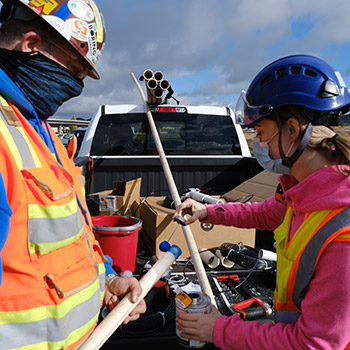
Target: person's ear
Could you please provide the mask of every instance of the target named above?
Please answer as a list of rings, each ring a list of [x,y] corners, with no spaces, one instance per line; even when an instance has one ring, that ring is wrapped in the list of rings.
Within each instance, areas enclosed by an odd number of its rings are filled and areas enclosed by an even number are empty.
[[[293,142],[299,137],[300,133],[300,126],[298,120],[294,118],[289,118],[287,122],[287,128],[290,141],[291,142]]]
[[[42,46],[42,40],[41,36],[37,33],[33,31],[29,31],[23,35],[21,39],[17,44],[15,48],[16,50],[24,52],[30,52],[39,51]]]

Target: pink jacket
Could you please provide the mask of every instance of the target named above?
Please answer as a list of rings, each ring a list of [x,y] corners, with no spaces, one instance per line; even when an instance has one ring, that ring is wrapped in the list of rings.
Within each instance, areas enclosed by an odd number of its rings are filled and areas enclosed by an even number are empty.
[[[333,242],[324,251],[316,267],[314,276],[310,284],[302,305],[302,314],[295,324],[270,323],[262,324],[256,321],[242,321],[237,314],[230,317],[222,316],[216,322],[214,329],[214,344],[222,349],[293,350],[309,349],[320,350],[343,350],[350,340],[350,243],[343,243]],[[316,171],[298,184],[292,176],[282,175],[279,179],[282,186],[285,190],[284,197],[293,208],[295,215],[291,229],[291,239],[307,213],[316,210],[331,209],[343,206],[350,206],[350,178],[339,173],[334,165]],[[278,202],[273,198],[269,198],[262,203],[229,203],[225,205],[208,205],[208,216],[206,222],[244,228],[274,229],[279,225],[284,205]]]

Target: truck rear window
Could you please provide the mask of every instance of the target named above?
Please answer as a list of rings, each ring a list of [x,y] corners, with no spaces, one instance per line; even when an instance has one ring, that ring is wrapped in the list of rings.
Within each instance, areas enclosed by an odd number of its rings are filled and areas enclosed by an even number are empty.
[[[164,150],[167,155],[241,155],[241,150],[239,140],[234,126],[229,116],[179,113],[153,113],[159,135],[161,139]],[[130,113],[126,114],[118,114],[101,116],[93,139],[91,150],[91,155],[153,155],[157,154],[156,148],[148,122],[146,114],[138,113]]]

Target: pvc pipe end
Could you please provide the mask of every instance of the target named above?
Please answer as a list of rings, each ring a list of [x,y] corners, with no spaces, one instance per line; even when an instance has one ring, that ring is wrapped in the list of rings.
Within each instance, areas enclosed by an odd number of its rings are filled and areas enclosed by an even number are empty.
[[[162,241],[159,246],[160,251],[165,252],[169,251],[169,250],[171,247],[169,242],[167,241]]]
[[[170,249],[169,248],[169,252],[171,252],[175,257],[176,260],[182,253],[182,251],[180,247],[176,245],[172,245]]]
[[[267,260],[276,262],[277,260],[277,254],[272,251],[261,249],[258,252],[258,258]]]

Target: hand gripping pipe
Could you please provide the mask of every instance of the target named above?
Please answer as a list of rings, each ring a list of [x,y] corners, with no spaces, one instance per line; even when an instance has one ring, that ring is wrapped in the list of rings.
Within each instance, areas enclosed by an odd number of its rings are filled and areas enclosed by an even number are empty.
[[[135,307],[139,301],[141,301],[155,284],[168,270],[173,263],[181,254],[181,249],[174,244],[153,266],[140,280],[140,284],[142,288],[142,292],[137,303],[131,303],[131,293],[128,293],[97,327],[81,348],[80,350],[99,350],[103,345],[120,325]]]
[[[145,108],[148,120],[160,159],[170,192],[173,200],[176,207],[182,203],[173,177],[168,163],[165,154],[154,120],[143,91],[134,74],[131,71],[131,75],[139,91]],[[215,298],[211,289],[208,278],[201,260],[197,246],[192,233],[190,227],[181,225],[187,244],[200,286],[203,292],[211,298],[211,302],[216,306]]]

